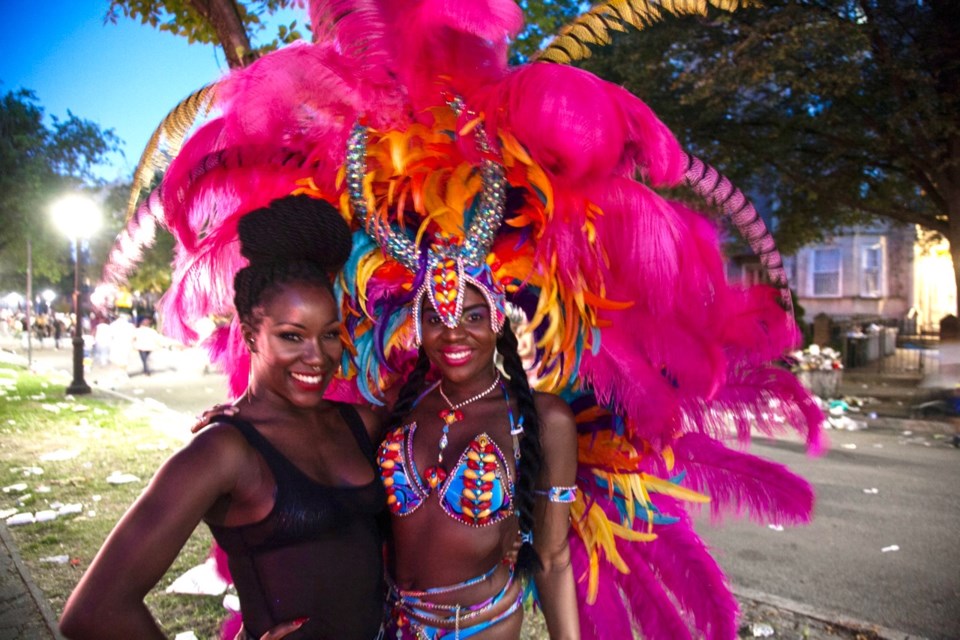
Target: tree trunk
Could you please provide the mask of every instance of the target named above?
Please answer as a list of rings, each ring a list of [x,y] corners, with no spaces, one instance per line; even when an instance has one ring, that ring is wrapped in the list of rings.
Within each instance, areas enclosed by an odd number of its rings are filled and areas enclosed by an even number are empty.
[[[242,21],[236,0],[190,0],[191,4],[195,9],[213,28],[221,45],[230,68],[234,69],[246,66],[255,60],[250,40]]]

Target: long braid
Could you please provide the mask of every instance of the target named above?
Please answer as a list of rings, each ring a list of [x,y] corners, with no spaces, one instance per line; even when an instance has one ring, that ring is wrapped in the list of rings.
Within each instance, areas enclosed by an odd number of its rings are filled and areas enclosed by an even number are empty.
[[[430,362],[421,346],[419,350],[416,365],[407,378],[399,393],[386,425],[389,429],[398,425],[411,411],[417,398],[422,391],[427,374],[430,368]]]
[[[540,438],[540,423],[532,391],[529,386],[517,348],[517,339],[510,327],[509,320],[506,320],[501,334],[497,341],[497,348],[503,359],[504,370],[510,378],[508,382],[511,395],[516,398],[524,432],[520,439],[520,460],[518,464],[515,499],[521,534],[527,539],[519,549],[516,567],[521,576],[529,576],[542,568],[542,563],[531,542],[534,525],[535,490],[542,464],[542,452]]]

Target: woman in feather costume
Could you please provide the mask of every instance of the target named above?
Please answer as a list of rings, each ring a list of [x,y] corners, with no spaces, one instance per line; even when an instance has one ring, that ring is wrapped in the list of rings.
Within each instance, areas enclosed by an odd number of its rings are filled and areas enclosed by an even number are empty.
[[[344,378],[336,385],[339,396],[385,403],[415,367],[419,314],[412,305],[427,295],[438,312],[435,279],[448,277],[430,251],[442,245],[462,248],[482,235],[456,278],[480,277],[522,314],[533,340],[535,389],[562,397],[575,414],[579,452],[569,543],[582,638],[628,638],[635,628],[648,638],[735,638],[737,606],[725,578],[691,524],[687,506],[708,503],[714,515],[729,509],[762,522],[803,523],[813,514],[813,490],[784,467],[743,452],[753,429],[769,435],[795,428],[814,452],[820,447],[820,411],[780,359],[798,341],[782,266],[766,228],[741,193],[709,167],[684,153],[671,133],[637,97],[586,72],[560,64],[585,54],[585,34],[602,43],[610,29],[644,25],[668,9],[674,13],[702,11],[702,2],[619,2],[597,7],[564,32],[534,62],[512,67],[506,61],[507,43],[523,25],[518,6],[506,0],[334,0],[310,3],[315,43],[289,46],[235,72],[202,96],[221,112],[191,136],[148,201],[139,209],[111,263],[117,278],[156,218],[174,233],[180,244],[173,286],[165,299],[166,327],[183,340],[195,338],[190,325],[196,318],[229,312],[229,276],[242,264],[231,242],[239,213],[284,194],[307,193],[337,204],[354,229],[354,249],[337,287],[345,328]],[[728,215],[758,251],[774,285],[739,289],[725,282],[716,224],[710,218],[653,191],[683,183]],[[247,363],[237,327],[224,327],[211,342],[213,356],[230,371],[234,394],[243,392]],[[721,8],[736,8],[737,0],[721,0]]]

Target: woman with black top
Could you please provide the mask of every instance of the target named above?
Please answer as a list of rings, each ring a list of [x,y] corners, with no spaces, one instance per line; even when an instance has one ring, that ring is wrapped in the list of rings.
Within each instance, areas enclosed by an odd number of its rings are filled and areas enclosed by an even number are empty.
[[[226,554],[242,607],[245,636],[373,640],[380,631],[385,593],[378,517],[386,502],[374,459],[379,426],[371,411],[322,398],[339,364],[342,352],[339,314],[332,295],[330,275],[342,266],[352,243],[345,222],[328,203],[305,196],[290,196],[244,216],[238,224],[243,254],[251,263],[235,277],[235,305],[251,360],[251,379],[246,393],[237,401],[235,414],[219,418],[162,466],[147,489],[118,524],[69,599],[60,626],[67,638],[162,638],[164,634],[144,604],[144,596],[160,580],[200,521],[206,522]]]

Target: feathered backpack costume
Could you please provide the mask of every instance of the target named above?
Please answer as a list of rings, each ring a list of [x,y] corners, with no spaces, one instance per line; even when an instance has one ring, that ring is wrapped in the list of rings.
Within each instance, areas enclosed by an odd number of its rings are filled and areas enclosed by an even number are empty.
[[[597,43],[626,22],[641,27],[667,9],[675,13],[703,10],[702,2],[613,2],[594,9],[565,31],[533,63],[509,66],[506,43],[522,26],[521,10],[510,0],[334,0],[310,3],[315,40],[278,50],[193,96],[185,108],[194,113],[211,105],[220,113],[190,136],[156,189],[131,219],[106,271],[109,279],[120,280],[158,220],[178,239],[174,279],[162,305],[166,332],[187,341],[197,338],[191,324],[203,316],[231,316],[232,276],[242,266],[235,225],[244,213],[289,193],[308,193],[336,204],[355,230],[353,253],[337,285],[345,330],[344,376],[332,393],[380,404],[412,365],[418,331],[413,305],[426,298],[453,323],[459,316],[459,293],[466,282],[484,291],[497,318],[514,313],[533,335],[531,374],[538,389],[562,395],[574,408],[580,435],[578,487],[570,534],[583,638],[628,638],[637,625],[648,638],[735,638],[737,606],[724,576],[691,525],[687,505],[709,502],[713,514],[729,509],[762,522],[801,523],[812,517],[811,486],[782,466],[743,452],[753,429],[768,435],[794,428],[816,452],[822,416],[809,395],[779,360],[798,340],[782,265],[768,232],[747,199],[711,168],[684,153],[671,133],[639,98],[584,71],[557,63],[584,56],[587,34]],[[685,183],[730,216],[760,255],[775,286],[733,287],[726,283],[716,225],[711,219],[653,191]],[[213,356],[229,373],[234,394],[243,393],[249,364],[236,322],[218,331],[209,342]],[[169,151],[176,153],[182,128],[168,123]],[[149,184],[149,164],[137,181]],[[735,9],[736,0],[713,3]]]

